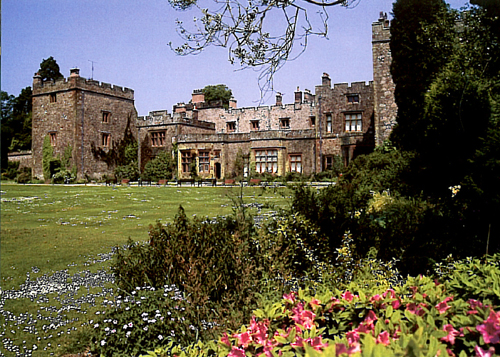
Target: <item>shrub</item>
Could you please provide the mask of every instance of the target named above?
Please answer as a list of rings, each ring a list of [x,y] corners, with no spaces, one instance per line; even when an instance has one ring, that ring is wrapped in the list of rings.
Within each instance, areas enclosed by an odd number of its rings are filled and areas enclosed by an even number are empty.
[[[202,320],[213,321],[230,328],[241,325],[242,317],[248,317],[256,302],[257,283],[262,276],[262,269],[259,265],[257,250],[250,237],[252,226],[242,212],[236,212],[234,216],[208,221],[203,221],[195,217],[192,221],[188,220],[181,206],[173,224],[164,226],[159,223],[150,227],[149,233],[150,241],[144,244],[131,244],[126,252],[119,249],[112,267],[119,289],[130,292],[137,286],[147,284],[158,289],[166,284],[172,284],[178,287],[185,295],[189,302],[185,314],[193,319],[192,323],[199,331]]]
[[[18,174],[18,170],[19,168],[20,162],[15,162],[9,161],[7,165],[7,169],[6,167],[4,172],[4,168],[2,168],[2,179],[7,179],[14,180]]]
[[[19,183],[27,183],[31,181],[32,179],[32,171],[30,167],[25,167],[20,170],[19,170],[16,178],[16,182]]]
[[[170,154],[165,151],[161,151],[156,157],[148,162],[145,166],[144,171],[142,174],[142,179],[148,181],[158,181],[162,179],[171,179],[174,168],[174,161]]]
[[[61,170],[57,172],[52,176],[52,183],[57,184],[68,184],[72,183],[76,180],[76,176],[74,173],[67,170]]]
[[[137,162],[131,162],[130,164],[119,166],[116,167],[114,171],[115,176],[120,180],[124,179],[128,179],[132,181],[137,181],[140,176],[139,170],[138,167]]]

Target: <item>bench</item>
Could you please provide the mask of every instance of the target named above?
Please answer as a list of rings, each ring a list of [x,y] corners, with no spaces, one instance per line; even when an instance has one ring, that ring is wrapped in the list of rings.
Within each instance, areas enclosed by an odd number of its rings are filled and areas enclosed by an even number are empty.
[[[214,178],[209,178],[205,179],[197,180],[198,186],[203,186],[203,184],[207,184],[213,186],[211,187],[215,187],[217,182],[218,181]]]
[[[189,183],[193,186],[195,182],[195,179],[181,179],[177,180],[177,186],[182,186],[183,183]]]

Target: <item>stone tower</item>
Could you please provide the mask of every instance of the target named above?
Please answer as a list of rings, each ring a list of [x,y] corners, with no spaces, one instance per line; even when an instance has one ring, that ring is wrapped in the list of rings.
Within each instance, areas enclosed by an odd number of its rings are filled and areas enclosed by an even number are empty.
[[[47,136],[50,140],[55,157],[62,157],[65,152],[71,151],[70,168],[76,168],[78,180],[86,177],[98,179],[105,175],[112,175],[116,164],[116,156],[118,148],[125,138],[137,138],[136,118],[137,114],[134,104],[134,91],[130,89],[90,80],[80,77],[78,69],[72,69],[69,78],[55,81],[43,81],[37,73],[33,78],[32,159],[33,177],[43,178],[42,158],[43,154],[43,143]]]
[[[396,122],[397,108],[394,95],[395,86],[393,81],[390,70],[392,59],[390,48],[390,23],[387,18],[387,14],[381,12],[378,20],[372,24],[372,42],[373,64],[374,96],[374,105],[375,145],[379,146],[388,138]]]

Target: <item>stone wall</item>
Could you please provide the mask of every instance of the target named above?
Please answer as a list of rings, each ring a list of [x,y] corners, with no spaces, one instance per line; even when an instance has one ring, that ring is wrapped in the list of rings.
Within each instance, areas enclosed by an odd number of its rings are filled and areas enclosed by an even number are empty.
[[[381,13],[378,21],[372,24],[372,41],[373,63],[374,89],[374,107],[375,113],[374,117],[375,133],[375,142],[377,146],[382,144],[389,136],[396,122],[397,110],[397,106],[394,95],[395,87],[390,71],[392,59],[390,48],[390,24],[386,14]]]
[[[72,166],[76,166],[78,178],[90,177],[99,178],[105,175],[112,175],[116,164],[116,157],[120,143],[124,140],[126,134],[130,135],[137,139],[137,128],[135,124],[137,115],[134,105],[134,94],[133,90],[85,79],[79,76],[79,71],[75,68],[68,79],[59,80],[54,83],[50,82],[43,82],[37,74],[34,78],[33,87],[33,115],[32,136],[33,158],[33,176],[43,178],[42,159],[42,151],[45,136],[51,136],[55,157],[61,157],[68,146],[72,146]]]

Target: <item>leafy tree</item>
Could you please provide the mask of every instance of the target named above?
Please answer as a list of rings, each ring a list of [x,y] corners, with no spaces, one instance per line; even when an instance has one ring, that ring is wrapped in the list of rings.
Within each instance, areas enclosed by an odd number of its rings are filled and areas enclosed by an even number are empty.
[[[148,162],[145,167],[142,177],[144,180],[153,181],[158,181],[162,179],[171,179],[174,168],[174,161],[171,155],[166,151],[161,151],[156,157]]]
[[[58,79],[63,78],[63,75],[61,74],[59,66],[54,58],[52,56],[48,58],[43,60],[40,65],[40,69],[38,70],[38,74],[41,76],[43,81],[54,81]]]
[[[222,84],[216,85],[208,85],[203,89],[203,93],[205,97],[205,102],[208,103],[218,102],[222,104],[227,109],[229,105],[229,101],[232,97],[232,92],[226,85]]]
[[[27,150],[31,149],[32,123],[32,92],[31,87],[28,86],[22,90],[19,96],[14,99],[12,110],[12,116],[10,124],[13,129],[13,135],[10,142],[9,151]]]
[[[6,92],[2,91],[0,95],[1,105],[1,120],[0,124],[1,136],[1,147],[0,151],[1,155],[1,165],[2,169],[6,169],[8,166],[8,155],[9,147],[11,143],[11,139],[14,133],[14,130],[11,125],[12,114],[15,97],[12,95],[10,95]]]
[[[420,131],[420,120],[423,116],[424,100],[425,94],[438,73],[449,60],[453,47],[453,42],[456,35],[454,31],[454,16],[443,0],[398,0],[393,5],[393,18],[391,26],[391,39],[390,46],[392,55],[391,72],[395,86],[395,99],[398,106],[397,124],[392,133],[391,139],[398,147],[404,150],[415,150],[422,147]]]

